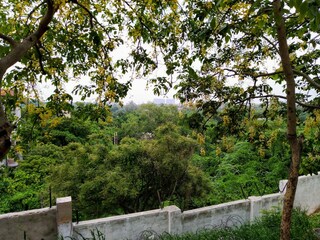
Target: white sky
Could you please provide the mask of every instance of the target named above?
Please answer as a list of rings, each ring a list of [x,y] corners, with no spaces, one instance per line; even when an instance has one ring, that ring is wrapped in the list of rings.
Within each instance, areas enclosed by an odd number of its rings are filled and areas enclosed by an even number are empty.
[[[123,100],[125,104],[132,101],[138,104],[152,102],[156,99],[162,98],[168,99],[172,99],[176,91],[172,89],[166,95],[158,96],[153,94],[152,86],[147,87],[147,78],[142,78],[136,77],[134,81],[132,82],[132,86],[127,95]],[[113,61],[117,61],[118,59],[123,58],[129,57],[130,46],[126,45],[122,45],[115,50],[112,56]],[[45,100],[53,93],[54,88],[48,83],[46,84],[39,84],[38,88],[40,91],[42,99]],[[265,83],[270,85],[273,89],[272,93],[278,95],[285,96],[284,90],[281,85],[277,84],[272,80],[267,80]],[[81,96],[77,95],[74,95],[71,93],[75,85],[80,84],[73,81],[69,81],[71,82],[65,84],[65,88],[67,92],[73,96],[73,102],[81,101]],[[159,68],[149,77],[166,77],[164,63],[159,58]],[[268,60],[263,67],[266,72],[274,72],[278,68],[276,61]],[[228,81],[230,85],[235,84],[240,84],[245,87],[252,85],[252,81],[245,81],[247,80],[239,81],[236,79],[231,79]],[[90,80],[87,76],[80,80],[82,85],[90,84]],[[93,96],[84,100],[90,102],[95,102],[98,96]],[[130,79],[129,73],[120,78],[125,82]],[[309,93],[314,96],[316,95],[314,91]],[[176,99],[175,102],[177,103],[180,101]],[[197,65],[193,67],[197,70]]]
[[[132,101],[136,103],[136,104],[140,104],[154,101],[154,99],[164,98],[165,99],[172,99],[176,92],[172,89],[165,95],[158,96],[153,94],[152,86],[147,87],[147,78],[135,77],[133,78],[136,79],[132,82],[132,86],[127,95],[123,100],[125,104]],[[116,62],[117,60],[129,58],[132,47],[129,43],[125,43],[119,46],[112,52],[111,57],[113,62]],[[49,83],[38,84],[38,89],[40,90],[40,94],[43,100],[45,100],[54,92],[54,87]],[[150,78],[157,77],[162,77],[166,76],[165,71],[163,60],[159,55],[158,64],[158,68],[151,74]],[[74,87],[75,86],[80,83],[80,82],[70,81],[69,83],[65,83],[64,85],[66,92],[72,95],[74,102],[81,101],[81,96],[77,95],[74,95],[71,93]],[[122,79],[121,82],[126,82],[132,77],[130,72],[125,75],[117,78]],[[90,84],[89,77],[84,77],[80,80],[81,82],[82,85]],[[84,100],[90,102],[95,102],[98,96],[93,96]],[[175,102],[178,103],[179,102],[176,98]],[[149,49],[153,49],[150,46]],[[147,47],[148,50],[148,46],[143,46]]]
[[[172,90],[166,95],[158,96],[153,94],[153,92],[152,87],[147,88],[147,80],[145,79],[137,79],[133,81],[132,86],[127,95],[128,96],[123,99],[124,104],[131,102],[132,101],[136,103],[136,104],[140,104],[154,101],[154,99],[163,98],[170,98],[172,99],[174,94],[175,94],[174,90]],[[53,94],[54,88],[50,83],[46,83],[42,84],[38,84],[38,88],[42,99],[45,100],[52,94]],[[73,89],[76,84],[74,81],[70,81],[69,83],[65,84],[65,88],[67,93],[71,94],[73,96],[73,100],[74,102],[81,101],[81,96],[77,95],[74,95],[71,93]],[[86,99],[85,101],[90,102],[95,102],[97,96],[93,96],[91,97]],[[89,80],[85,79],[84,80],[85,83],[89,83]],[[178,102],[178,100],[175,101]]]

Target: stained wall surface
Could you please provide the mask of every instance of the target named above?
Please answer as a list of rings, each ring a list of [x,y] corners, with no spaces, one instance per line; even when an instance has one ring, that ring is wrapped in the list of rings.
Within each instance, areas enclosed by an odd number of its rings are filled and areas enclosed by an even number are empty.
[[[57,240],[56,210],[56,207],[46,208],[7,214],[0,215],[0,240],[21,240],[25,239],[32,240]]]

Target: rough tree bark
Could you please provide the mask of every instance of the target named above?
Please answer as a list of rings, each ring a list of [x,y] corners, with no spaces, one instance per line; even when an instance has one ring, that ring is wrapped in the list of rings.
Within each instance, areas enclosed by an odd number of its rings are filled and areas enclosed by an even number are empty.
[[[10,123],[9,123],[7,119],[1,103],[1,100],[0,103],[0,161],[6,155],[9,150],[11,146],[10,135],[12,131],[12,127]]]
[[[291,153],[291,162],[290,169],[283,206],[281,223],[280,238],[282,240],[290,240],[290,233],[291,219],[294,200],[297,186],[298,182],[298,175],[300,163],[303,138],[301,137],[297,137],[297,133],[296,128],[297,124],[296,113],[296,102],[295,87],[294,72],[291,63],[289,55],[289,51],[287,41],[285,23],[282,13],[281,0],[274,0],[273,5],[274,14],[277,31],[277,39],[278,37],[280,55],[284,73],[287,87],[286,89],[287,105],[287,128],[288,140],[290,145]]]
[[[11,51],[7,55],[0,59],[0,90],[1,90],[3,78],[5,74],[8,69],[19,61],[40,39],[43,35],[48,29],[48,26],[52,20],[55,13],[57,9],[54,8],[53,0],[47,0],[47,10],[45,14],[41,20],[38,27],[34,32],[30,34],[20,42],[16,42],[12,37],[0,33],[0,38],[6,42],[11,45]],[[0,96],[0,160],[5,156],[10,149],[11,143],[10,138],[12,127],[6,116],[2,102],[1,95]]]

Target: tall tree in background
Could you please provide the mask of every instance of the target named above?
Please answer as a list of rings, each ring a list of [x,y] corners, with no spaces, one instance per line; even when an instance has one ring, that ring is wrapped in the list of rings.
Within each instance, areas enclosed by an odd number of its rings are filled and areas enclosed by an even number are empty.
[[[155,54],[150,55],[142,45],[143,42],[151,45],[155,43],[154,39],[159,39],[173,30],[164,24],[172,20],[173,15],[167,19],[167,14],[177,7],[177,1],[150,1],[140,0],[136,1],[126,0],[109,1],[69,0],[35,0],[11,1],[5,0],[1,2],[0,11],[0,89],[12,90],[15,95],[16,103],[22,102],[24,97],[29,96],[37,98],[36,84],[42,82],[48,82],[56,89],[48,100],[52,106],[60,106],[62,102],[72,101],[72,97],[64,90],[64,84],[73,79],[78,83],[72,93],[79,94],[84,98],[97,93],[99,103],[104,104],[110,101],[118,101],[125,96],[134,77],[148,74],[158,66],[158,60],[152,58]],[[0,159],[4,157],[10,148],[10,135],[14,126],[8,119],[4,106],[8,104],[2,96],[0,102]],[[167,85],[161,82],[155,86],[155,90],[159,93],[161,89],[167,89]],[[137,71],[137,75],[130,74],[129,81],[123,82],[123,76],[130,71]],[[169,48],[172,42],[162,42],[161,48]],[[86,84],[82,80],[84,76],[89,76],[91,82]],[[154,24],[153,20],[159,21],[159,28],[155,29],[158,23]],[[154,16],[162,16],[166,19],[154,18]],[[65,110],[59,107],[59,111]]]
[[[95,93],[99,96],[99,102],[103,104],[109,101],[116,101],[125,96],[131,85],[131,81],[123,82],[119,81],[126,72],[130,70],[128,59],[119,57],[121,51],[127,44],[128,36],[122,32],[135,36],[127,26],[131,26],[130,22],[135,22],[135,16],[129,13],[134,10],[135,5],[143,6],[149,3],[142,1],[134,1],[134,5],[127,1],[53,0],[10,1],[3,0],[0,6],[0,89],[12,90],[16,97],[17,103],[21,102],[25,96],[37,97],[36,84],[40,82],[47,82],[55,88],[54,94],[48,99],[54,106],[60,106],[63,101],[71,101],[72,97],[64,90],[64,84],[70,80],[78,80],[78,85],[74,88],[74,93],[81,94],[84,98]],[[4,106],[8,104],[2,96],[0,102],[0,160],[4,157],[10,148],[10,135],[13,129],[13,124],[9,121]],[[134,57],[144,61],[145,53],[138,50],[134,52]],[[85,76],[89,76],[91,83],[86,85],[81,79]]]
[[[49,0],[43,1],[4,1],[0,7],[0,88],[10,88],[21,94],[37,82],[50,81],[56,90],[50,100],[57,104],[63,99],[69,99],[61,84],[71,78],[79,78],[84,75],[89,75],[94,84],[88,86],[78,85],[74,91],[86,96],[96,93],[101,96],[101,100],[117,100],[125,95],[130,85],[130,81],[123,84],[117,80],[129,70],[133,69],[141,75],[147,75],[158,67],[165,67],[167,73],[159,74],[150,79],[156,94],[173,86],[173,75],[179,79],[176,86],[179,98],[184,102],[193,101],[201,112],[210,117],[215,114],[220,106],[226,106],[225,121],[237,124],[240,110],[250,112],[252,99],[260,98],[268,107],[270,98],[286,99],[288,108],[288,137],[291,145],[292,155],[291,171],[285,199],[281,238],[289,239],[290,216],[297,182],[302,140],[297,137],[295,105],[298,104],[310,110],[319,108],[319,37],[320,25],[319,2],[312,0],[301,1],[291,0],[270,2],[261,0],[255,1],[220,0],[216,1],[191,0],[179,1],[154,0],[82,1],[73,0],[67,1]],[[0,111],[0,157],[3,157],[10,147],[10,134],[12,127],[7,119],[1,102]],[[128,58],[120,59],[111,55],[113,51],[124,46],[124,38],[133,40],[134,45]],[[273,94],[270,82],[278,83],[287,89],[285,95]],[[309,90],[315,91],[312,100],[308,94]]]
[[[188,0],[176,2],[169,10],[149,13],[143,17],[139,14],[143,9],[137,13],[139,22],[135,25],[138,33],[137,40],[143,49],[147,52],[151,41],[153,47],[150,53],[157,53],[154,61],[159,61],[159,56],[163,56],[163,63],[166,67],[167,76],[158,77],[151,80],[155,85],[155,92],[158,92],[157,87],[165,86],[169,89],[173,84],[171,76],[177,74],[179,81],[176,86],[180,100],[186,102],[190,101],[194,102],[200,111],[209,117],[216,114],[219,107],[224,106],[226,112],[224,121],[236,124],[239,119],[239,112],[246,110],[250,115],[252,99],[261,99],[265,105],[267,112],[271,97],[287,101],[287,132],[292,154],[290,172],[284,202],[282,224],[281,239],[290,239],[290,219],[297,184],[303,137],[297,137],[296,103],[310,111],[320,108],[319,103],[320,82],[319,77],[319,38],[320,24],[319,3],[315,1],[296,1],[292,0],[271,2],[267,1],[236,1],[232,0],[212,1]],[[271,88],[277,84],[287,90],[282,94],[274,94]],[[310,97],[310,90],[314,93]]]

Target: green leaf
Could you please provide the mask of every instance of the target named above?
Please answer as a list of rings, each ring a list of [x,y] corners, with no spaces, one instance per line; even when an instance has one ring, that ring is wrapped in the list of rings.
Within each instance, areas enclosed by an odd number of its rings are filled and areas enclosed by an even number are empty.
[[[302,0],[295,0],[295,7],[298,9],[300,9],[301,3],[302,5]]]
[[[308,10],[308,3],[309,2],[305,1],[300,5],[300,10],[299,8],[300,12],[300,18],[304,18],[305,17]]]
[[[192,67],[188,67],[188,71],[189,75],[192,79],[198,79],[198,75],[197,74]]]

